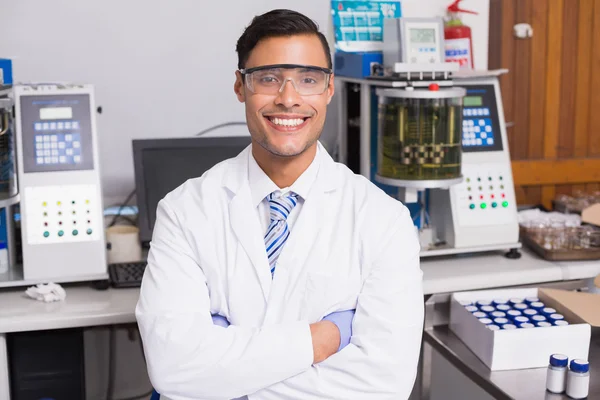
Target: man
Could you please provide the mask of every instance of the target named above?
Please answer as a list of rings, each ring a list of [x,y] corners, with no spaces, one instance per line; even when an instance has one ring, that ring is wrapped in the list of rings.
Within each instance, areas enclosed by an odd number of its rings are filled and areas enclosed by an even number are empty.
[[[239,62],[234,89],[239,101],[245,103],[247,124],[253,143],[236,158],[221,162],[199,178],[188,181],[160,201],[148,262],[136,314],[142,336],[151,380],[163,399],[228,399],[246,396],[250,399],[408,399],[415,379],[423,322],[422,274],[419,268],[419,244],[408,210],[362,177],[334,162],[318,141],[324,126],[327,107],[334,93],[329,44],[313,22],[302,14],[287,10],[278,10],[256,17],[237,42]],[[343,334],[352,323],[351,341],[346,347]]]

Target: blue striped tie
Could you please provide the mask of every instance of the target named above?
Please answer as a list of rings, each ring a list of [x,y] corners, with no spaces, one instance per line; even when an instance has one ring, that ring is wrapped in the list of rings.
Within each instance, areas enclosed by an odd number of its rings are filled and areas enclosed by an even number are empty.
[[[275,198],[272,192],[268,197],[270,208],[270,224],[264,238],[269,263],[272,276],[274,275],[277,260],[287,239],[290,235],[290,231],[286,220],[292,210],[298,203],[298,195],[290,191],[286,196]]]

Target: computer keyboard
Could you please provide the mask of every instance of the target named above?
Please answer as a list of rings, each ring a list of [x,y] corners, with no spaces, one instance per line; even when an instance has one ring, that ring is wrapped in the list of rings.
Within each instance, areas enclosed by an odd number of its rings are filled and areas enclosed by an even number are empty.
[[[144,271],[147,264],[146,261],[138,261],[140,262],[116,263],[110,264],[108,265],[111,284],[115,288],[137,287],[141,286],[141,283]]]

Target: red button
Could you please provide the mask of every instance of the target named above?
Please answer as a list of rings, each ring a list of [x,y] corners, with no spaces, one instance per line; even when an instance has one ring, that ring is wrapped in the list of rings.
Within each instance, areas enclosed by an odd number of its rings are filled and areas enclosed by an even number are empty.
[[[480,195],[480,199],[483,199],[485,197],[482,195]]]
[[[493,200],[495,198],[494,194],[492,194],[491,197]]]
[[[433,83],[429,85],[429,90],[432,91],[439,91],[439,85],[435,83]]]
[[[505,198],[505,194],[502,194],[502,198]]]

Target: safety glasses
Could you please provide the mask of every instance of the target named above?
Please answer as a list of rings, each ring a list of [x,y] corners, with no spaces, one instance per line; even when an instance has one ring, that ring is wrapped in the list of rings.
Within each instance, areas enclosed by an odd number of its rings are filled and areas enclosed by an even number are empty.
[[[283,91],[286,84],[290,81],[298,94],[302,96],[319,95],[326,91],[332,73],[331,69],[314,66],[291,64],[274,64],[238,70],[244,78],[247,89],[256,94],[275,95]]]

